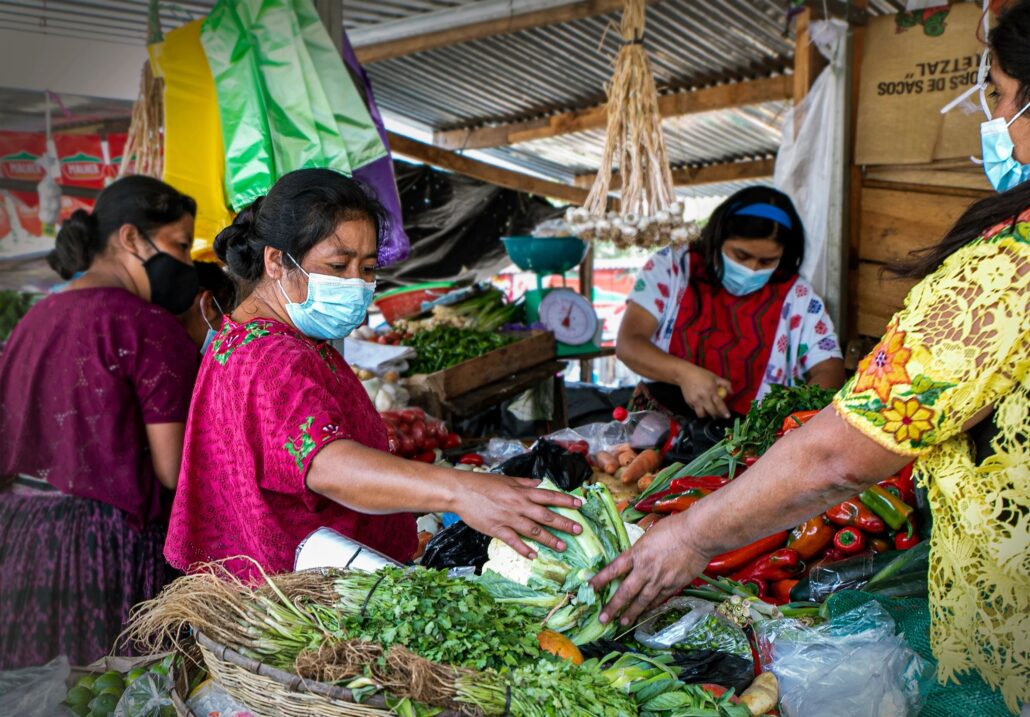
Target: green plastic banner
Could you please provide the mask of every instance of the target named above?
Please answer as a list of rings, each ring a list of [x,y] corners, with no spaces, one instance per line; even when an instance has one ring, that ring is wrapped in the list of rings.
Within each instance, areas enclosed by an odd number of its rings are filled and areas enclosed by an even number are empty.
[[[215,81],[226,155],[226,193],[231,206],[237,211],[266,193],[278,177],[296,169],[317,167],[333,169],[348,174],[386,155],[386,150],[360,94],[310,0],[219,0],[206,20],[200,37]]]

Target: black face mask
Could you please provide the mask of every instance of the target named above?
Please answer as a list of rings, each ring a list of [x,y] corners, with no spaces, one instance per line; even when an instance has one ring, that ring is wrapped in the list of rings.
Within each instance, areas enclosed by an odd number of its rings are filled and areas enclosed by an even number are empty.
[[[158,252],[148,259],[141,260],[150,285],[151,296],[150,302],[177,315],[182,314],[190,308],[199,290],[199,278],[195,267],[179,260],[167,253],[160,250],[149,238],[144,237]]]

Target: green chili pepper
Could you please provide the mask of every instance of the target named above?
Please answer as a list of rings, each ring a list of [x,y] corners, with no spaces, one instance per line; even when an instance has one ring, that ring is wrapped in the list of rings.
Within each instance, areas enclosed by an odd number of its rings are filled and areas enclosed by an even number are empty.
[[[874,485],[860,495],[861,502],[865,505],[894,530],[898,530],[906,523],[915,509],[908,505],[879,485]]]

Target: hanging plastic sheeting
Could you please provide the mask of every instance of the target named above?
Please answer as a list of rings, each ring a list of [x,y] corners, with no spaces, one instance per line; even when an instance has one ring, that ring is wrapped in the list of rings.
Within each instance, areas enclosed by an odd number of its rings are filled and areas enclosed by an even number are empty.
[[[264,195],[279,177],[296,169],[317,167],[333,169],[349,175],[387,153],[361,97],[310,0],[219,0],[202,26],[201,38],[215,82],[226,155],[226,191],[231,208],[238,210]]]
[[[344,31],[342,43],[342,52],[344,63],[363,98],[366,107],[376,127],[379,137],[387,151],[387,155],[355,170],[353,176],[368,186],[374,191],[386,210],[389,222],[388,233],[380,245],[378,260],[381,267],[389,266],[408,258],[410,251],[410,241],[404,229],[401,205],[384,123],[375,101],[371,82],[359,61]]]
[[[791,197],[804,223],[806,239],[805,256],[800,273],[812,283],[817,293],[826,298],[831,307],[839,308],[840,288],[830,275],[832,261],[829,238],[841,236],[843,181],[842,168],[845,164],[843,153],[845,106],[845,56],[847,24],[838,20],[812,22],[811,30],[813,41],[829,62],[815,82],[807,96],[785,116],[782,139],[775,164],[774,185]]]
[[[168,33],[162,43],[151,48],[152,66],[158,69],[165,82],[164,160],[163,180],[196,200],[198,209],[194,227],[193,258],[200,260],[214,260],[213,243],[215,236],[232,221],[225,194],[225,156],[215,86],[200,39],[202,20],[196,20]]]
[[[413,165],[397,162],[395,167],[405,220],[405,229],[411,240],[411,255],[407,261],[379,275],[379,288],[441,280],[482,280],[491,278],[511,263],[500,240],[502,236],[528,233],[542,221],[562,215],[563,210],[538,197],[488,184],[475,179],[436,170],[424,165]]]

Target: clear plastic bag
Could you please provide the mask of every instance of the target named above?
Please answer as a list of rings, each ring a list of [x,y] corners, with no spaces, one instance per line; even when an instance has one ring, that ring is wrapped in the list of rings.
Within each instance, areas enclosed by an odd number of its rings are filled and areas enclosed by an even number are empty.
[[[500,438],[493,438],[488,442],[486,450],[482,454],[487,463],[491,465],[498,465],[512,458],[525,454],[528,450],[524,444],[519,440]]]
[[[187,702],[187,707],[198,717],[255,717],[251,711],[234,699],[212,680],[206,680],[193,691]]]
[[[72,714],[61,705],[67,693],[66,682],[70,673],[70,666],[66,656],[61,656],[44,665],[23,669],[0,672],[0,715],[16,715],[20,717],[52,717],[56,715]]]
[[[746,635],[739,627],[715,611],[715,604],[698,598],[675,597],[645,616],[644,621],[634,634],[636,641],[649,648],[659,650],[675,649],[681,651],[714,651],[751,659],[751,653]],[[671,624],[667,624],[669,612],[683,615]]]
[[[877,602],[869,602],[835,618],[830,622],[812,627],[799,620],[785,619],[756,622],[755,633],[763,668],[772,671],[779,681],[781,713],[786,717],[806,717],[819,714],[836,714],[851,717],[904,717],[918,714],[934,676],[933,669],[911,649],[901,636],[895,635],[895,622]]]
[[[175,687],[172,678],[167,674],[149,671],[136,679],[126,688],[114,710],[113,717],[174,717],[177,713],[170,697]]]

